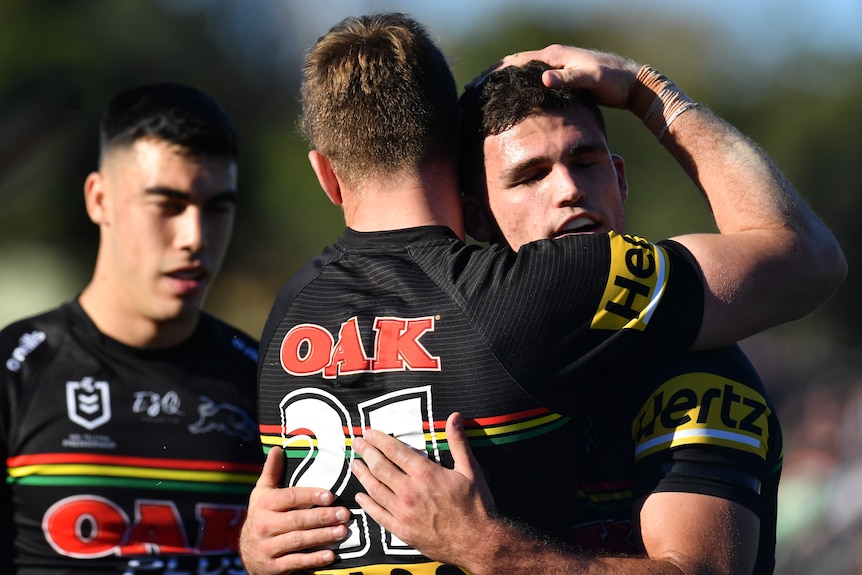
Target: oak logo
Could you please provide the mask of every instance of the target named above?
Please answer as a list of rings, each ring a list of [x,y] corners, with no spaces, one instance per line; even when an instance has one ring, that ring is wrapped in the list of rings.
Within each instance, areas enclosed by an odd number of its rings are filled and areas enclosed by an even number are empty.
[[[97,495],[75,495],[56,502],[46,512],[42,521],[42,529],[48,543],[61,555],[82,559],[91,559],[108,556],[139,556],[157,554],[197,555],[237,550],[240,529],[245,517],[245,507],[200,503],[195,506],[198,524],[193,527],[198,539],[192,546],[187,538],[186,531],[176,505],[173,501],[139,499],[134,502],[134,513],[131,517],[115,502]]]
[[[86,377],[78,381],[66,381],[66,390],[67,412],[70,420],[88,430],[92,430],[111,420],[111,412],[109,384],[104,381],[96,381],[91,377]]]
[[[633,423],[632,434],[636,444],[635,455],[637,459],[660,450],[690,444],[711,444],[742,450],[759,456],[765,459],[768,445],[768,418],[771,412],[764,398],[758,391],[740,383],[709,373],[688,373],[669,380],[660,386],[645,402]]]
[[[280,351],[281,364],[284,370],[292,375],[301,376],[320,374],[325,378],[332,379],[340,375],[368,372],[416,371],[438,371],[442,368],[440,358],[431,355],[419,340],[426,333],[434,330],[435,318],[429,317],[408,319],[391,317],[377,317],[372,325],[375,333],[373,355],[367,355],[361,339],[358,318],[353,317],[342,324],[337,339],[324,327],[313,324],[301,324],[294,327],[284,336]]]
[[[663,295],[668,277],[667,256],[662,248],[638,237],[621,235],[609,233],[611,253],[610,267],[606,287],[591,324],[592,329],[610,330],[633,329],[643,331],[648,323]]]

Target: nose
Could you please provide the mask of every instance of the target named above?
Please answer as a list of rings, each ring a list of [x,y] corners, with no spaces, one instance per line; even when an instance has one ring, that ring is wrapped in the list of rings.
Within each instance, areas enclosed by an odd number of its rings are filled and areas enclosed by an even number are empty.
[[[186,250],[196,254],[206,247],[207,242],[206,238],[205,221],[203,217],[202,210],[196,206],[190,205],[184,211],[181,217],[177,219],[176,241],[180,249]]]
[[[554,188],[553,190],[556,207],[566,207],[574,205],[583,200],[585,196],[585,192],[582,186],[579,185],[573,173],[567,167],[556,167],[557,174],[553,182]]]

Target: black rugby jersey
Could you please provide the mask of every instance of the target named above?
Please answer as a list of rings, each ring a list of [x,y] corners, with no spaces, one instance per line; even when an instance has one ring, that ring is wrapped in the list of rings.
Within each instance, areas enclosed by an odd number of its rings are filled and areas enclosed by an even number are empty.
[[[367,234],[350,230],[294,276],[281,291],[263,332],[259,378],[259,418],[263,446],[283,445],[288,461],[284,484],[327,487],[355,514],[348,538],[340,545],[336,564],[316,572],[323,574],[458,573],[456,568],[431,562],[374,523],[354,502],[353,496],[361,486],[349,471],[352,439],[370,426],[388,433],[452,467],[443,425],[450,412],[461,410],[475,453],[489,480],[499,512],[552,533],[565,533],[577,496],[571,487],[579,478],[581,403],[600,368],[650,350],[686,350],[700,328],[703,289],[700,276],[687,251],[671,241],[660,245],[617,234],[573,236],[528,244],[516,254],[505,248],[467,246],[445,227],[424,228]],[[554,505],[548,505],[548,493],[554,493]]]
[[[782,433],[770,396],[750,362],[737,345],[710,351],[649,357],[637,362],[627,362],[605,372],[603,385],[595,387],[583,406],[587,419],[581,447],[582,473],[569,541],[578,547],[613,554],[638,554],[642,551],[632,523],[634,501],[653,492],[685,492],[711,495],[741,503],[760,516],[760,534],[755,575],[768,575],[774,571],[778,486],[782,462]],[[622,394],[618,391],[625,381],[638,381],[630,393]]]
[[[12,572],[8,565],[12,554],[18,575],[89,573],[244,574],[238,555],[238,535],[246,512],[248,496],[263,464],[257,432],[255,383],[257,342],[208,314],[202,314],[194,335],[184,344],[160,351],[130,348],[100,333],[75,300],[45,314],[14,323],[0,332],[0,428],[2,453],[8,469],[1,499],[3,573]]]

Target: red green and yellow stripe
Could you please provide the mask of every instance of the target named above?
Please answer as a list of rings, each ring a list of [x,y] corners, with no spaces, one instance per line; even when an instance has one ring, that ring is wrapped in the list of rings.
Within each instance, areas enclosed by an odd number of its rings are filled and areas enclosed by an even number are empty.
[[[203,460],[155,458],[75,453],[45,453],[11,457],[7,459],[7,482],[28,485],[84,485],[131,488],[154,488],[189,491],[198,490],[213,492],[246,492],[256,481],[261,469],[260,465]]]
[[[481,418],[464,418],[465,432],[472,447],[479,447],[517,442],[543,435],[552,431],[569,422],[571,419],[541,407],[510,414]],[[281,425],[268,425],[260,424],[260,438],[266,452],[273,446],[283,446]],[[438,420],[433,422],[433,436],[436,440],[438,449],[449,450],[445,429],[445,420]],[[343,427],[345,438],[346,454],[349,458],[352,446],[352,437],[361,436],[363,431],[361,427]],[[291,437],[305,435],[310,438],[315,452],[317,448],[317,441],[312,431],[307,429],[292,430]],[[291,451],[296,451],[295,457],[307,457],[308,446],[286,449],[286,456],[291,457]],[[424,426],[426,444],[432,445],[432,428],[427,422]]]

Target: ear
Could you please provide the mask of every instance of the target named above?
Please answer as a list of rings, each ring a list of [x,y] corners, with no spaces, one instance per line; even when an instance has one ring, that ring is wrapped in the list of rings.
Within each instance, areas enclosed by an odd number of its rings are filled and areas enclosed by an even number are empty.
[[[480,200],[474,196],[470,195],[463,197],[465,227],[468,235],[478,242],[487,242],[493,240],[496,227],[491,221],[491,216],[488,211]]]
[[[101,172],[92,172],[87,177],[84,184],[84,195],[86,211],[92,222],[98,225],[105,223],[108,211],[107,207],[108,199],[108,195],[106,191],[106,178]]]
[[[624,204],[628,199],[629,191],[625,174],[625,162],[623,158],[616,154],[612,154],[611,156],[617,176],[618,186],[620,193],[621,200]]]
[[[341,186],[329,160],[325,155],[316,150],[311,150],[308,155],[309,160],[321,187],[333,204],[338,206],[342,205]]]

